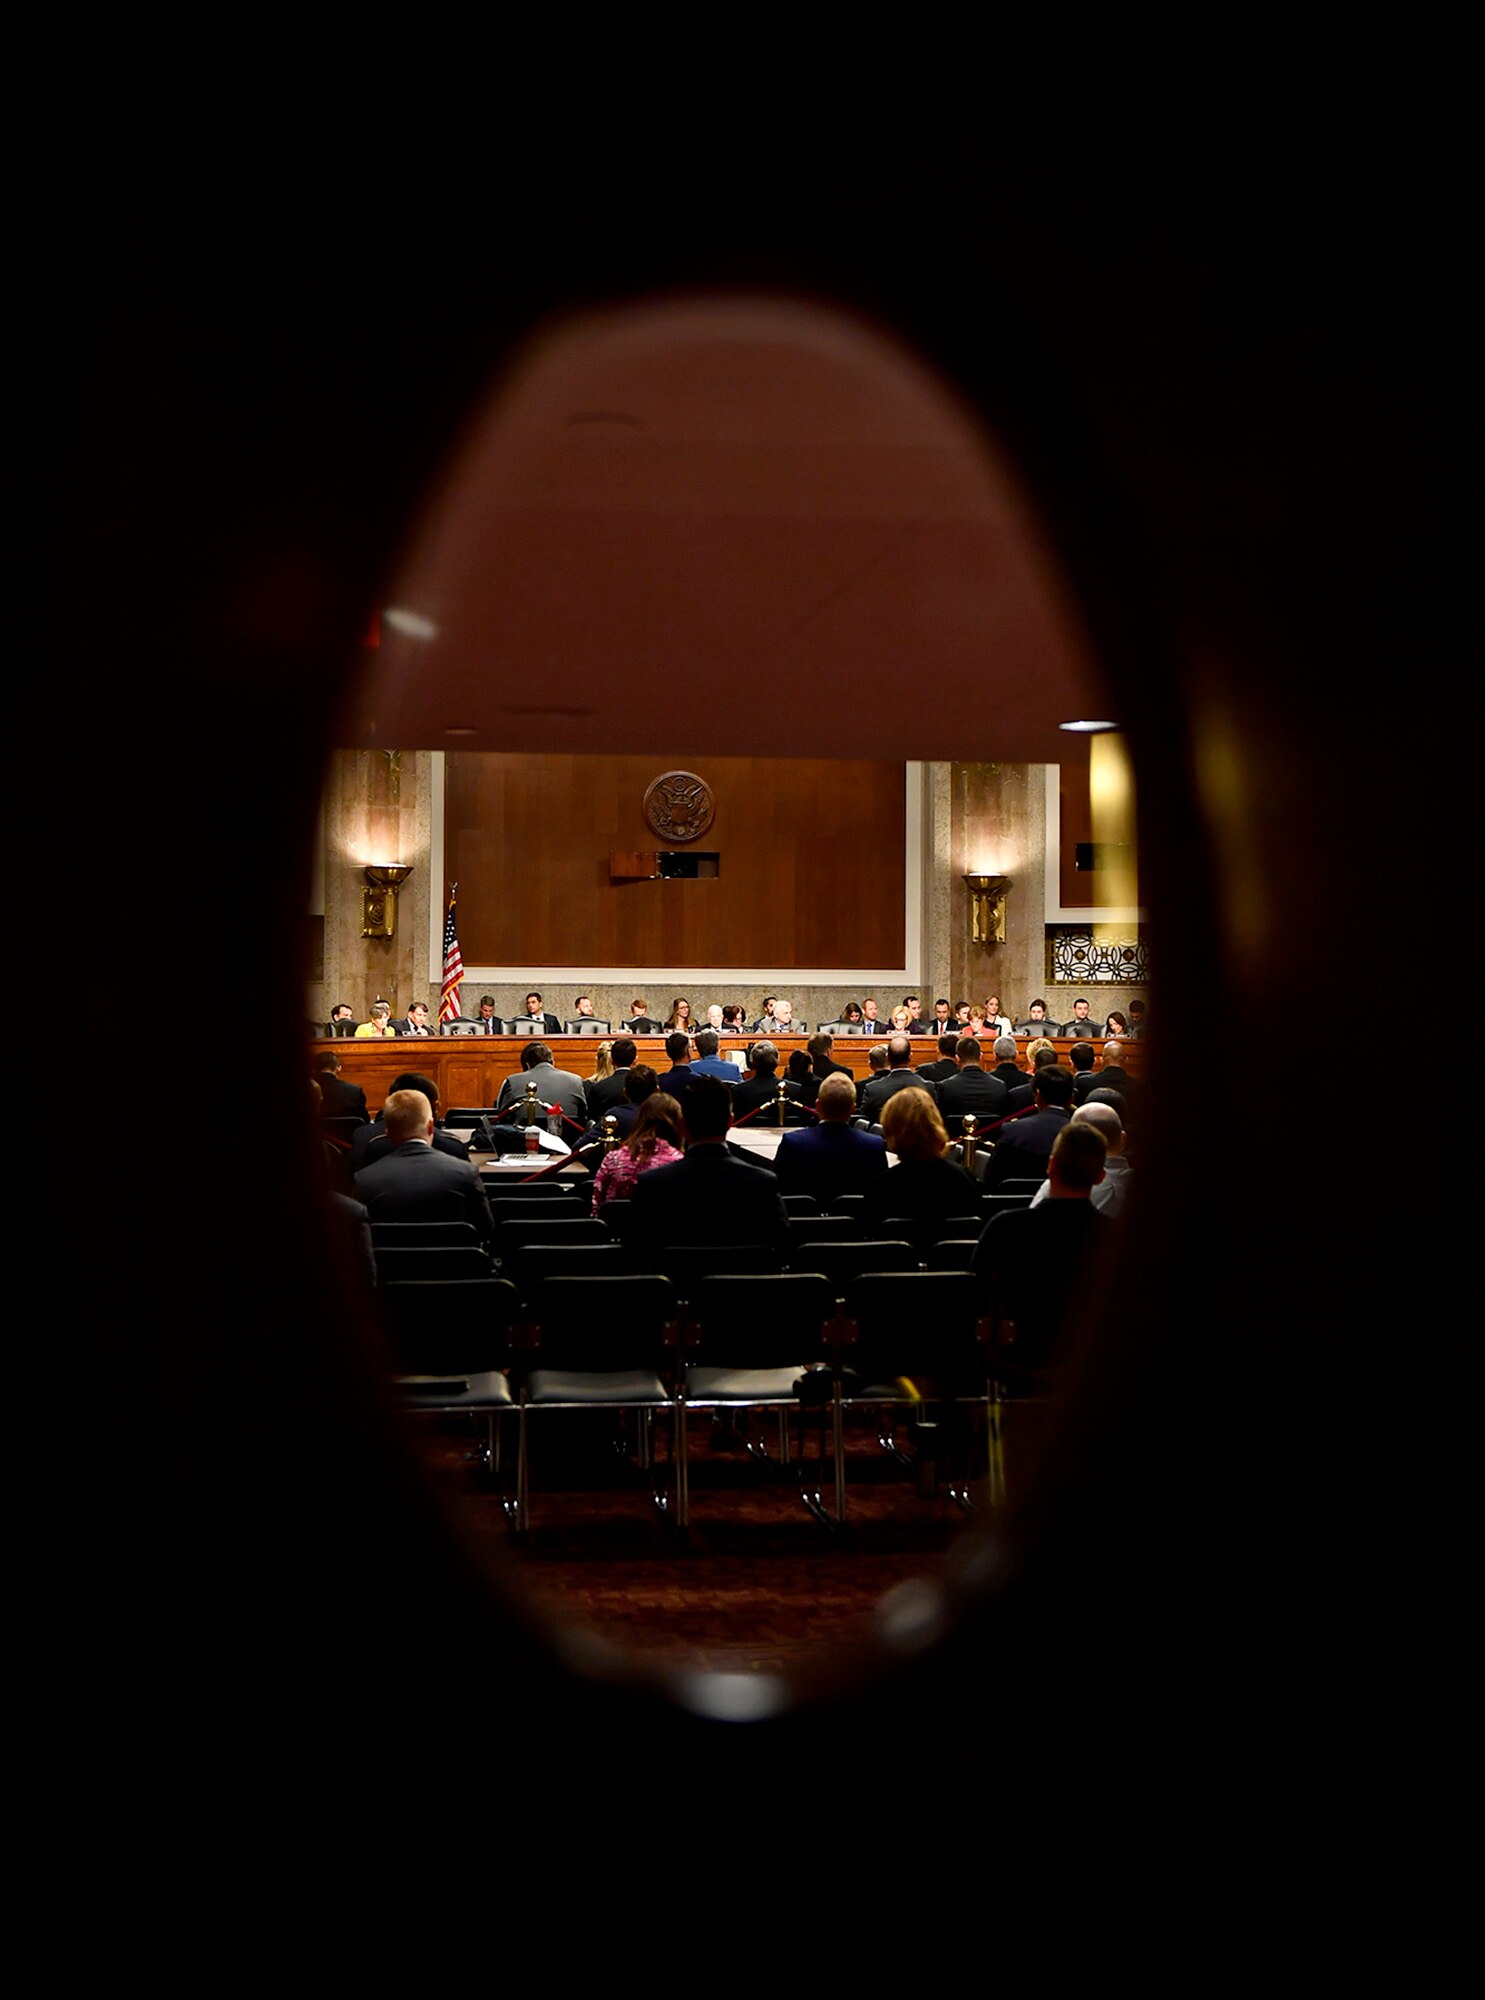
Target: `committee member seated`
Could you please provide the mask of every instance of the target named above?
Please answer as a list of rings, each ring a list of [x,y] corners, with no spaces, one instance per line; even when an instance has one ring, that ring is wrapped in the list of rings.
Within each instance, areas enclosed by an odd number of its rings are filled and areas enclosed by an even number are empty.
[[[1029,1035],[1033,1037],[1047,1036],[1059,1032],[1059,1024],[1048,1019],[1046,1000],[1039,998],[1031,1001],[1026,1019],[1016,1025],[1014,1032],[1018,1036]]]
[[[642,996],[635,996],[630,1003],[630,1017],[622,1024],[625,1030],[632,1034],[648,1034],[662,1032],[663,1024],[649,1014],[646,999]]]
[[[862,1221],[869,1232],[896,1218],[927,1222],[980,1214],[980,1193],[970,1172],[947,1156],[948,1134],[932,1096],[922,1084],[913,1080],[889,1099],[882,1114],[881,1135],[888,1151],[898,1154],[898,1162],[865,1192]]]
[[[820,1118],[815,1126],[783,1134],[773,1163],[781,1192],[814,1196],[825,1210],[838,1196],[864,1194],[887,1169],[887,1147],[879,1134],[860,1130],[850,1124],[856,1105],[856,1088],[848,1072],[839,1071],[826,1075],[820,1083],[816,1107]]]
[[[338,1003],[332,1010],[326,1031],[329,1036],[337,1038],[349,1038],[354,1036],[356,1029],[353,1011],[348,1003]]]
[[[434,1147],[435,1127],[431,1103],[422,1091],[408,1089],[391,1092],[383,1109],[388,1152],[354,1174],[353,1197],[365,1205],[372,1223],[463,1219],[471,1222],[482,1241],[493,1238],[492,1216],[475,1168],[466,1160],[456,1160]]]
[[[429,1012],[427,1005],[421,1002],[415,1002],[409,1007],[406,1017],[395,1025],[395,1032],[401,1037],[428,1037],[430,1033],[428,1022]]]
[[[536,1039],[528,1042],[521,1051],[521,1074],[507,1078],[501,1087],[496,1108],[498,1113],[504,1113],[522,1104],[526,1098],[528,1085],[534,1084],[538,1101],[545,1107],[555,1106],[562,1115],[583,1127],[586,1123],[587,1110],[583,1078],[555,1067],[552,1052],[545,1042]]]
[[[1092,1040],[1097,1030],[1097,1024],[1090,1016],[1090,1004],[1086,998],[1079,998],[1074,1001],[1072,1018],[1063,1025],[1062,1032],[1064,1037]]]
[[[591,1032],[609,1033],[609,1024],[607,1020],[596,1017],[590,995],[579,995],[574,1004],[574,1015],[566,1022],[566,1030],[569,1034]]]
[[[635,1184],[627,1239],[641,1254],[658,1252],[668,1245],[763,1245],[782,1252],[787,1240],[787,1219],[775,1174],[730,1151],[727,1142],[732,1100],[726,1085],[712,1077],[698,1077],[686,1084],[680,1099],[686,1147],[683,1159],[643,1175]]]
[[[544,1011],[542,994],[533,990],[526,995],[521,1012],[516,1019],[521,1022],[540,1022],[543,1035],[558,1035],[561,1031],[561,1024],[556,1016]]]
[[[505,1034],[505,1024],[502,1018],[496,1013],[494,999],[490,996],[482,996],[478,1004],[478,1012],[475,1018],[477,1034],[488,1036],[496,1036]]]
[[[391,1009],[389,1003],[379,1000],[373,1004],[370,1019],[356,1028],[354,1038],[393,1038],[396,1032],[390,1023]]]

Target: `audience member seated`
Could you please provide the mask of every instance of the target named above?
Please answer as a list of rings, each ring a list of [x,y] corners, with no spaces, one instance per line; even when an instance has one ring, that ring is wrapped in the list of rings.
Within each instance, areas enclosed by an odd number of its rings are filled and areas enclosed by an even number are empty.
[[[987,1074],[982,1065],[982,1042],[972,1035],[960,1038],[956,1048],[956,1074],[938,1086],[938,1103],[941,1114],[954,1137],[960,1137],[962,1117],[973,1114],[980,1125],[1004,1117],[1010,1109],[1009,1091],[997,1076]]]
[[[1097,1030],[1097,1025],[1089,1016],[1089,1002],[1084,998],[1077,998],[1073,1004],[1073,1017],[1063,1025],[1062,1033],[1066,1037],[1083,1038],[1091,1041]]]
[[[954,1028],[938,1036],[938,1057],[933,1061],[916,1066],[915,1074],[937,1087],[958,1073],[957,1050],[961,1036],[958,1029]]]
[[[593,1207],[595,1211],[611,1200],[631,1197],[637,1178],[651,1170],[677,1162],[682,1158],[683,1138],[679,1103],[669,1094],[655,1090],[650,1092],[636,1110],[633,1126],[626,1140],[606,1153],[598,1165],[593,1184]]]
[[[630,1003],[630,1016],[622,1025],[632,1034],[647,1034],[661,1032],[663,1024],[649,1015],[646,1000],[643,996],[635,996]]]
[[[864,1194],[888,1168],[886,1143],[878,1134],[856,1129],[850,1122],[856,1107],[856,1088],[848,1072],[836,1071],[820,1080],[817,1106],[819,1121],[811,1127],[783,1134],[773,1165],[782,1193],[813,1195],[824,1210],[841,1195]]]
[[[897,1091],[912,1087],[922,1089],[932,1097],[936,1088],[911,1068],[911,1042],[905,1034],[894,1034],[886,1045],[886,1074],[871,1076],[863,1089],[860,1100],[862,1113],[873,1123],[880,1123],[884,1106]]]
[[[544,1107],[555,1105],[562,1115],[582,1126],[586,1119],[587,1108],[583,1078],[555,1067],[551,1050],[543,1041],[536,1039],[528,1042],[521,1050],[521,1074],[506,1079],[501,1087],[496,1109],[502,1114],[525,1102],[528,1084],[535,1084],[537,1097]]]
[[[808,1055],[804,1050],[794,1049],[787,1057],[785,1068],[787,1082],[798,1086],[802,1103],[811,1108],[815,1105],[820,1080],[813,1069]]]
[[[370,1019],[356,1028],[355,1038],[382,1038],[393,1037],[395,1033],[390,1020],[391,1008],[386,1001],[377,1001],[373,1006]]]
[[[787,1219],[774,1173],[729,1150],[726,1137],[731,1118],[731,1095],[718,1078],[696,1077],[686,1085],[680,1100],[686,1147],[683,1159],[643,1174],[634,1185],[628,1240],[641,1252],[657,1252],[667,1245],[763,1245],[782,1251],[787,1242]]]
[[[848,1066],[837,1063],[833,1058],[834,1038],[827,1031],[820,1031],[811,1037],[807,1045],[807,1051],[817,1085],[831,1074],[852,1075]]]
[[[437,1081],[421,1073],[405,1072],[393,1080],[391,1092],[413,1092],[425,1095],[435,1116],[436,1126],[432,1143],[435,1149],[461,1161],[468,1161],[470,1145],[445,1130],[437,1118],[439,1095]],[[353,1172],[390,1151],[391,1142],[387,1135],[384,1109],[372,1122],[357,1129],[352,1138],[351,1165]]]
[[[1095,1066],[1097,1059],[1096,1051],[1090,1041],[1077,1041],[1069,1053],[1069,1063],[1074,1074],[1074,1103],[1081,1105],[1098,1082]]]
[[[1009,1178],[1042,1180],[1047,1174],[1047,1161],[1057,1134],[1069,1122],[1072,1087],[1072,1073],[1054,1062],[1040,1066],[1033,1075],[1033,1109],[999,1128],[986,1179],[986,1191],[996,1191]]]
[[[383,1110],[388,1151],[362,1168],[354,1176],[353,1197],[366,1206],[372,1223],[467,1219],[485,1242],[493,1237],[492,1217],[475,1168],[465,1159],[455,1159],[436,1148],[433,1108],[425,1092],[411,1088],[392,1091]]]
[[[711,1075],[731,1086],[740,1085],[743,1073],[739,1066],[720,1057],[718,1033],[708,1026],[698,1031],[695,1043],[696,1055],[690,1066],[692,1075]]]
[[[893,1217],[933,1223],[957,1215],[980,1215],[980,1194],[973,1176],[962,1166],[947,1157],[948,1135],[933,1096],[909,1074],[908,1085],[890,1096],[881,1115],[881,1136],[888,1150],[898,1155],[898,1163],[866,1189],[862,1217],[868,1230],[874,1230]]]
[[[350,1117],[366,1123],[369,1116],[363,1087],[346,1080],[341,1076],[339,1058],[334,1050],[315,1051],[311,1068],[321,1093],[321,1117]]]
[[[587,1113],[591,1120],[598,1120],[608,1111],[616,1109],[624,1100],[625,1082],[638,1054],[633,1038],[622,1036],[611,1043],[600,1043],[596,1054],[594,1074],[584,1087]]]
[[[1107,1101],[1085,1105],[1074,1113],[1069,1125],[1088,1124],[1099,1132],[1107,1146],[1103,1178],[1092,1187],[1091,1204],[1111,1219],[1117,1219],[1122,1212],[1128,1192],[1130,1169],[1125,1153],[1126,1138],[1119,1112]],[[1033,1205],[1040,1204],[1051,1196],[1051,1182],[1048,1178],[1033,1198]]]
[[[1117,1039],[1104,1043],[1100,1068],[1096,1073],[1096,1087],[1118,1090],[1125,1101],[1127,1122],[1131,1118],[1138,1105],[1138,1085],[1123,1066],[1123,1047]]]
[[[1048,1163],[1048,1199],[1032,1206],[996,1216],[986,1226],[976,1250],[973,1268],[995,1294],[1003,1316],[1014,1322],[1015,1336],[1009,1353],[1017,1364],[1040,1369],[1059,1358],[1069,1311],[1082,1290],[1102,1283],[1101,1260],[1112,1238],[1113,1225],[1089,1200],[1105,1174],[1106,1150],[1101,1132],[1081,1119],[1068,1124],[1056,1137]]]
[[[1015,1110],[1031,1103],[1031,1091],[1029,1077],[1022,1072],[1017,1061],[1016,1043],[1009,1033],[1004,1033],[996,1039],[993,1049],[995,1068],[990,1073],[1005,1084],[1008,1094],[1008,1110]],[[1015,1093],[1025,1087],[1025,1097],[1018,1100]]]
[[[759,1108],[772,1105],[780,1095],[797,1103],[803,1101],[800,1086],[778,1078],[779,1053],[774,1043],[764,1040],[754,1046],[751,1056],[752,1077],[735,1088],[732,1100],[733,1115],[738,1121],[754,1112],[760,1113],[753,1121],[757,1125],[771,1122],[775,1114]],[[797,1114],[791,1122],[801,1122]]]
[[[693,1067],[690,1060],[691,1044],[689,1036],[684,1031],[676,1030],[666,1035],[665,1052],[671,1067],[660,1075],[659,1089],[679,1099],[680,1093],[692,1081]]]

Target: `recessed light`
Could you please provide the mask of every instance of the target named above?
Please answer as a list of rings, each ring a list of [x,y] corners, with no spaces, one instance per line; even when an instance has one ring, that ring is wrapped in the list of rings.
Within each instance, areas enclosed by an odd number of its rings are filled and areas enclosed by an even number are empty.
[[[1116,722],[1107,720],[1079,719],[1062,722],[1058,725],[1059,729],[1072,733],[1099,733],[1115,731],[1120,727]]]
[[[406,608],[388,608],[382,614],[383,622],[402,635],[419,640],[431,640],[437,636],[438,628],[434,622],[422,614]]]
[[[446,726],[443,732],[447,737],[462,738],[473,737],[479,733],[477,728],[470,726]]]

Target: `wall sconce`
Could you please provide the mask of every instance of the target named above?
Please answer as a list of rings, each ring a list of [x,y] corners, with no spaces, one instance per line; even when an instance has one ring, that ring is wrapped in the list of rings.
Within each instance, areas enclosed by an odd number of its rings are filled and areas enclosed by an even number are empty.
[[[962,877],[970,893],[970,935],[972,944],[981,945],[1006,942],[1005,897],[1010,885],[1010,879],[1000,875],[968,873]]]
[[[363,870],[367,886],[363,891],[363,916],[361,936],[391,939],[396,933],[396,892],[412,871],[410,865],[384,865],[366,864]]]

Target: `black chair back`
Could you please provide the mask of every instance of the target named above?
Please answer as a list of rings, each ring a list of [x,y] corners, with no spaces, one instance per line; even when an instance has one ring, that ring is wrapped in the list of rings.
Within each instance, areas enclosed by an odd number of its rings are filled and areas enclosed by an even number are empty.
[[[417,1247],[383,1245],[374,1238],[373,1245],[379,1286],[404,1281],[432,1282],[484,1278],[490,1276],[490,1260],[485,1250],[477,1245],[452,1245]]]
[[[511,1362],[511,1329],[519,1314],[520,1300],[513,1285],[487,1275],[480,1278],[440,1281],[399,1281],[379,1287],[376,1303],[399,1374],[447,1375],[460,1371],[476,1374],[504,1368]]]

